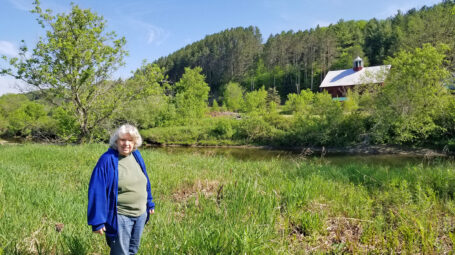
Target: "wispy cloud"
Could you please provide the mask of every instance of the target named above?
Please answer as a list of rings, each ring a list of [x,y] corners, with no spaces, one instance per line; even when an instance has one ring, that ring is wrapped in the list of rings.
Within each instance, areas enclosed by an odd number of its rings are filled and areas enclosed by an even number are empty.
[[[19,54],[18,48],[12,43],[8,41],[0,41],[0,55],[5,55],[11,57],[17,57]]]
[[[140,35],[147,44],[154,44],[159,46],[165,42],[170,36],[170,32],[163,28],[146,21],[144,21],[155,15],[157,9],[163,10],[169,7],[163,7],[170,4],[166,1],[155,1],[152,8],[147,5],[147,3],[145,7],[143,2],[129,1],[116,6],[115,5],[114,12],[117,20],[120,19],[129,24],[130,28],[139,31],[138,35]],[[159,8],[156,6],[160,6]]]
[[[32,1],[28,0],[8,0],[15,8],[24,11],[29,11],[34,8],[33,7]]]
[[[162,44],[167,40],[170,35],[170,33],[162,28],[149,23],[145,22],[139,20],[131,19],[131,22],[135,24],[139,29],[143,31],[146,35],[147,44],[153,44],[158,45],[158,46]]]
[[[157,45],[160,45],[165,42],[168,37],[169,37],[170,33],[159,27],[158,27],[148,24],[146,27],[146,29],[148,34],[148,38],[147,43],[151,44],[153,43]]]

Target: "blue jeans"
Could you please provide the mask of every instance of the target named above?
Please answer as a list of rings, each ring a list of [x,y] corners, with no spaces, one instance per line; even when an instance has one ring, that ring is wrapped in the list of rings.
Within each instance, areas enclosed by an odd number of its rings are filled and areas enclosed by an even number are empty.
[[[107,243],[111,249],[110,254],[113,255],[126,255],[128,254],[133,255],[137,253],[139,248],[141,236],[144,228],[147,216],[147,212],[140,216],[134,217],[123,215],[118,214],[117,218],[118,220],[118,229],[116,238],[111,238],[107,237]]]

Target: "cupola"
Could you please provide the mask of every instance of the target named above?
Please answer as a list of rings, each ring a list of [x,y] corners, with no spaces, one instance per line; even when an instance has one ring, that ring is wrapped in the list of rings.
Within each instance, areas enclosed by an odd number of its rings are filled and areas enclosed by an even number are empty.
[[[363,61],[358,55],[357,58],[354,60],[353,65],[353,69],[354,71],[358,71],[362,70],[363,66]]]

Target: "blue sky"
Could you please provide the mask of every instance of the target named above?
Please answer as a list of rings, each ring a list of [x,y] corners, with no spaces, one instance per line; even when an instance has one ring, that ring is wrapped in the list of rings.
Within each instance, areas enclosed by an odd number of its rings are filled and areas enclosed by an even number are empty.
[[[378,1],[354,0],[213,0],[74,0],[41,0],[42,9],[52,9],[54,13],[69,12],[71,1],[83,8],[89,8],[105,18],[108,24],[107,31],[114,31],[120,36],[125,36],[127,41],[126,48],[130,55],[125,58],[126,65],[114,74],[115,78],[121,77],[126,78],[141,65],[142,61],[152,62],[160,57],[165,56],[191,43],[202,39],[207,35],[219,32],[226,29],[239,26],[246,27],[251,25],[256,26],[260,29],[264,42],[270,35],[290,30],[306,30],[318,26],[325,26],[335,23],[341,19],[345,20],[368,20],[372,18],[384,19],[396,14],[398,10],[405,12],[412,8],[420,8],[425,5],[431,6],[443,0],[384,0]],[[33,7],[32,0],[0,0],[0,55],[16,56],[21,40],[25,40],[27,47],[33,48],[39,37],[44,35],[44,30],[36,23],[36,15],[29,12]],[[10,78],[0,76],[0,95],[9,92],[16,92],[19,83]],[[5,62],[0,62],[1,67]]]

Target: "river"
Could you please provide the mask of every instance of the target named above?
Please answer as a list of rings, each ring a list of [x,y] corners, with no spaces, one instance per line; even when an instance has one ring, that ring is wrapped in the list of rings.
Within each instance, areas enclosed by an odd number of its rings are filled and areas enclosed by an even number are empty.
[[[438,155],[432,156],[408,153],[406,154],[374,154],[330,153],[321,154],[307,150],[302,151],[296,150],[283,150],[243,147],[235,147],[231,148],[221,147],[150,147],[150,149],[157,150],[169,154],[178,154],[183,153],[199,155],[214,156],[222,156],[244,161],[254,161],[258,160],[263,161],[279,159],[321,160],[327,163],[335,165],[341,165],[353,163],[358,163],[370,165],[380,165],[384,166],[397,167],[409,165],[421,164],[425,165],[449,161],[453,162],[453,157],[446,157]]]

